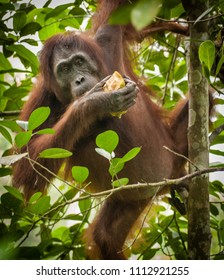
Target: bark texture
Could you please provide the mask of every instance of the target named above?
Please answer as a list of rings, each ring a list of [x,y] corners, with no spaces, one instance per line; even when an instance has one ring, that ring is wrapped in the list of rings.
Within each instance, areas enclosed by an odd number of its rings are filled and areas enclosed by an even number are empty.
[[[200,64],[198,53],[199,45],[208,38],[208,32],[207,30],[208,22],[204,21],[199,21],[195,24],[191,23],[189,32],[190,36],[189,61],[189,67],[188,71],[190,103],[189,106],[189,128],[188,132],[189,160],[195,164],[190,166],[190,174],[198,169],[203,169],[209,167],[209,143],[208,139],[209,115],[209,100],[208,83],[206,79],[203,75],[201,62]],[[189,187],[188,210],[188,219],[189,223],[188,228],[188,259],[209,259],[211,238],[210,227],[209,189],[209,180],[208,175],[205,174],[197,177],[190,181]],[[182,2],[187,13],[190,21],[196,21],[208,8],[208,1],[200,0],[183,0]]]

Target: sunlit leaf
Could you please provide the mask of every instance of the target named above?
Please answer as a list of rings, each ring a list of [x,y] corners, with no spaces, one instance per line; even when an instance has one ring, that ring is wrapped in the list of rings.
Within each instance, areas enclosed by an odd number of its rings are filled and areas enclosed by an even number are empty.
[[[96,139],[96,144],[99,148],[103,149],[109,153],[111,154],[114,151],[118,144],[119,140],[118,134],[115,131],[109,130],[98,135]]]
[[[121,6],[113,12],[109,19],[109,23],[112,24],[128,24],[130,21],[130,16],[132,8],[132,5],[129,3],[126,4]]]
[[[79,202],[79,207],[82,213],[84,213],[90,210],[92,202],[91,203],[91,199],[84,199],[80,201]]]
[[[202,42],[201,45],[199,47],[199,56],[200,62],[206,66],[210,72],[214,62],[215,56],[215,46],[213,42],[209,40]]]
[[[56,6],[53,10],[52,8],[52,11],[46,15],[45,19],[46,21],[50,18],[54,18],[56,17],[69,7],[71,6],[70,2],[69,4],[65,4]]]
[[[140,30],[149,25],[157,15],[161,6],[161,1],[159,0],[140,0],[140,2],[139,0],[133,9],[132,8],[131,15],[131,21],[134,26],[137,30]]]
[[[34,193],[31,197],[30,196],[29,203],[33,203],[37,201],[42,195],[42,192],[38,192]]]
[[[58,228],[53,231],[52,232],[52,237],[63,241],[66,242],[68,240],[70,240],[70,233],[68,227],[62,226]]]
[[[124,163],[131,160],[136,157],[141,150],[141,149],[142,148],[136,147],[132,149],[123,156],[121,160],[121,163]]]
[[[112,177],[112,178],[120,172],[124,167],[124,162],[122,162],[120,158],[115,158],[111,160],[111,164],[109,168],[109,172]]]
[[[45,128],[47,129],[43,129],[36,132],[35,134],[41,135],[46,134],[55,134],[55,130],[50,128]]]
[[[35,129],[45,122],[49,116],[51,111],[49,107],[40,107],[38,108],[32,112],[29,118],[28,123],[28,128],[29,130],[33,130]]]
[[[30,140],[32,136],[32,132],[30,131],[26,131],[24,132],[20,132],[20,133],[16,135],[15,140],[15,144],[16,142],[17,147],[21,148],[27,144],[28,144],[28,143]]]
[[[122,178],[115,180],[115,182],[114,180],[112,184],[113,186],[114,187],[118,187],[123,186],[128,184],[129,180],[128,178]]]
[[[43,214],[47,211],[48,211],[51,206],[50,203],[50,198],[49,196],[45,196],[43,197],[42,197],[34,204],[30,206],[30,210],[35,214],[40,215],[38,214]]]
[[[48,149],[47,149],[41,152],[39,155],[40,158],[66,158],[72,156],[72,153],[69,151],[64,149],[58,148],[50,148]]]
[[[81,166],[76,166],[72,167],[72,175],[76,182],[81,184],[85,182],[84,181],[88,178],[89,174],[89,172],[88,168]]]
[[[38,33],[39,35],[40,40],[43,41],[44,41],[50,37],[56,34],[57,33],[58,33],[62,30],[59,27],[60,22],[55,21],[55,19],[51,18],[45,22],[46,26],[45,26],[41,29],[40,29]]]

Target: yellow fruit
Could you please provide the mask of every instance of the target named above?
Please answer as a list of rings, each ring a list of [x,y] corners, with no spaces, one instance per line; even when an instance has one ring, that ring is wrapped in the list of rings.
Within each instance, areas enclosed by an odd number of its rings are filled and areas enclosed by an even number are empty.
[[[120,89],[121,88],[125,86],[125,82],[123,78],[120,74],[119,72],[115,71],[111,77],[107,80],[104,86],[104,88],[103,86],[105,92],[109,92]]]
[[[112,76],[108,79],[103,87],[104,91],[105,92],[109,92],[117,90],[124,87],[125,86],[125,82],[123,78],[120,74],[119,72],[115,71]],[[120,117],[128,111],[123,111],[121,112],[115,112],[110,114],[113,116],[117,116],[118,118],[122,118]]]

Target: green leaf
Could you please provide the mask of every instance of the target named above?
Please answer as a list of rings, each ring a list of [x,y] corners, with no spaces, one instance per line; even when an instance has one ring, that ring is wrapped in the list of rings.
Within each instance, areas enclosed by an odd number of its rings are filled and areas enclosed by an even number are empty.
[[[53,9],[52,10],[51,12],[46,15],[45,19],[46,21],[50,18],[54,18],[61,14],[61,13],[69,7],[71,6],[70,2],[69,4],[65,4],[61,5],[58,6]]]
[[[30,131],[26,131],[24,132],[20,132],[20,133],[16,135],[15,140],[15,144],[16,142],[17,147],[21,148],[27,144],[31,138],[32,136],[32,132]]]
[[[157,15],[161,6],[161,0],[140,0],[140,2],[139,0],[133,9],[132,8],[131,15],[131,21],[134,26],[137,30],[140,30],[149,25]]]
[[[58,148],[51,148],[47,149],[41,152],[39,155],[40,158],[66,158],[72,156],[72,153],[64,149]]]
[[[60,30],[59,25],[61,23],[54,21],[56,20],[52,18],[46,21],[48,22],[45,22],[46,26],[39,30],[38,35],[39,33],[39,37],[41,41],[44,41],[50,37],[56,34],[57,33],[61,32],[61,28]]]
[[[43,129],[36,132],[35,134],[41,135],[46,134],[55,134],[55,130],[50,128],[45,128],[47,129]]]
[[[182,64],[184,65],[180,65],[175,72],[174,77],[175,81],[179,81],[180,80],[185,76],[186,76],[187,71],[186,64]]]
[[[88,177],[89,176],[89,172],[88,168],[81,166],[76,166],[72,167],[72,175],[76,182],[81,184],[85,182],[85,181]]]
[[[10,45],[12,46],[8,46],[7,49],[8,50],[15,52],[20,57],[24,59],[30,63],[32,70],[34,73],[35,76],[38,73],[39,63],[36,55],[35,55],[29,50],[22,45]]]
[[[73,199],[78,192],[78,189],[74,188],[73,188],[69,190],[64,194],[65,199],[69,200]]]
[[[215,46],[213,42],[209,40],[202,42],[201,45],[199,47],[199,58],[201,63],[204,64],[208,68],[209,72],[211,71],[215,58]]]
[[[118,144],[119,140],[118,134],[115,131],[109,130],[98,135],[96,139],[96,144],[99,148],[103,149],[109,153],[111,154],[114,151]]]
[[[36,40],[29,38],[28,38],[21,40],[21,44],[22,43],[24,42],[33,46],[38,46],[38,42]]]
[[[128,184],[129,180],[128,178],[120,178],[120,179],[113,181],[112,185],[114,186],[112,187],[118,187],[123,186]]]
[[[203,75],[204,75],[206,79],[210,82],[210,72],[207,66],[203,63],[202,66]]]
[[[0,126],[0,132],[2,135],[8,142],[12,144],[12,139],[11,135],[8,131],[7,129],[2,126]]]
[[[224,62],[224,56],[223,54],[219,61],[216,69],[215,75],[216,77],[219,73]]]
[[[124,5],[119,6],[119,8],[115,10],[112,14],[109,19],[109,23],[112,24],[120,24],[118,25],[128,24],[130,21],[130,16],[132,8],[132,5],[129,3]]]
[[[29,202],[31,204],[35,202],[42,196],[42,192],[37,192],[35,193],[30,197]]]
[[[32,112],[29,118],[28,123],[28,128],[29,130],[33,130],[35,129],[45,122],[49,116],[51,111],[49,107],[40,107],[38,108]]]
[[[143,256],[143,260],[151,260],[159,250],[160,249],[147,249],[149,250],[145,250]]]
[[[42,28],[40,24],[36,22],[31,22],[27,24],[22,28],[22,29],[20,33],[21,36],[24,36],[33,34],[40,30]]]
[[[224,151],[217,150],[211,149],[210,148],[210,153],[221,156],[224,156]]]
[[[224,242],[224,221],[223,219],[220,223],[220,234],[222,241],[222,245]],[[223,204],[221,205],[223,206]],[[223,209],[223,207],[221,208]]]
[[[67,220],[82,221],[83,219],[83,215],[73,214],[69,214],[65,216],[62,218],[65,220]]]
[[[141,149],[140,147],[136,147],[132,149],[128,152],[121,158],[120,163],[124,163],[129,161],[136,157],[140,151]]]
[[[112,178],[120,172],[124,167],[124,163],[120,161],[122,160],[119,158],[115,158],[111,160],[111,164],[109,168],[109,172],[112,177]]]
[[[51,205],[50,204],[50,198],[49,196],[46,196],[42,197],[38,200],[36,204],[30,206],[30,211],[31,211],[35,214],[40,215],[38,214],[43,214],[50,209]]]
[[[78,29],[80,28],[80,24],[79,24],[78,20],[77,20],[74,18],[66,18],[62,20],[60,24],[60,27],[63,28],[68,27],[68,26],[73,28]]]
[[[23,12],[19,11],[15,13],[13,17],[13,27],[15,31],[20,31],[22,29],[26,22],[27,16],[25,12]]]
[[[23,202],[24,202],[24,198],[22,194],[21,195],[20,191],[13,187],[8,186],[4,186],[5,189],[13,196]]]
[[[12,68],[11,63],[7,60],[9,59],[5,58],[4,54],[0,52],[0,59],[1,63],[0,66],[0,70],[4,69],[7,70]]]
[[[222,162],[218,161],[214,162],[211,162],[209,165],[209,167],[222,167],[223,169],[224,165]]]
[[[0,100],[0,110],[2,113],[5,109],[9,100],[8,98],[1,97]]]
[[[89,211],[91,207],[92,202],[91,199],[84,199],[80,201],[79,202],[79,207],[81,212],[84,213],[87,211]]]
[[[52,232],[52,237],[62,241],[65,242],[69,240],[70,240],[70,232],[68,227],[63,226],[61,227],[60,227],[56,229]]]
[[[11,168],[1,167],[0,168],[0,177],[4,177],[12,174],[12,172]]]
[[[217,216],[219,215],[219,211],[217,207],[215,207],[217,206],[211,203],[210,206],[210,213],[211,211],[212,215]]]
[[[15,196],[8,192],[4,193],[1,197],[1,202],[4,207],[4,208],[9,209],[11,209],[17,212],[19,212],[24,204],[20,202],[22,201],[21,200],[15,197]]]

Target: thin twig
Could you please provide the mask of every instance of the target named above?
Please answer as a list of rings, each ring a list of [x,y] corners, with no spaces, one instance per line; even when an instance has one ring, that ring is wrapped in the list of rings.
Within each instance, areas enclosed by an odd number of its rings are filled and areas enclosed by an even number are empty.
[[[177,56],[178,49],[180,42],[180,37],[178,34],[176,40],[176,46],[175,44],[174,51],[172,57],[171,62],[169,66],[169,69],[167,73],[166,78],[165,85],[164,94],[162,98],[163,104],[165,99],[165,98],[167,94],[168,89],[168,85],[171,74],[171,72],[172,74],[174,69]],[[173,84],[173,80],[171,77],[172,82]]]
[[[190,159],[183,155],[176,152],[172,150],[166,146],[163,146],[164,148],[175,155],[184,159],[190,163],[190,164],[196,168],[196,170],[200,170],[199,169]]]
[[[160,236],[164,235],[163,234],[169,227],[172,223],[174,219],[174,214],[170,221],[163,230],[150,244],[150,245],[147,246],[145,250],[143,250],[143,253],[142,251],[138,258],[139,260],[148,250],[148,249],[152,247],[160,237]]]
[[[183,23],[185,24],[190,23],[195,23],[195,20],[181,20],[179,19],[167,20],[159,17],[155,17],[156,19],[164,22],[168,22]],[[208,17],[204,19],[199,20],[198,22],[203,22],[210,21],[210,20],[218,18],[223,16],[224,14],[224,13],[220,13],[222,14],[213,15],[215,16]]]
[[[153,203],[160,189],[158,189],[156,193],[154,195],[150,201],[150,203],[149,203],[147,211],[142,222],[139,230],[138,231],[138,232],[134,238],[131,244],[125,248],[121,251],[119,252],[123,252],[127,250],[132,247],[138,238],[144,226],[144,224],[149,213],[151,209]]]
[[[74,200],[67,201],[49,210],[45,215],[49,215],[51,212],[56,211],[60,208],[73,203],[90,198],[97,198],[101,197],[108,196],[108,197],[114,194],[123,190],[127,190],[140,189],[148,188],[151,192],[151,197],[153,197],[158,190],[159,189],[165,186],[170,185],[178,185],[185,181],[187,181],[194,178],[195,177],[210,173],[224,171],[224,167],[210,167],[212,168],[208,168],[201,170],[199,170],[193,173],[184,176],[177,179],[165,179],[162,181],[154,183],[140,183],[127,185],[119,187],[96,193],[92,193],[84,196],[73,199]]]

